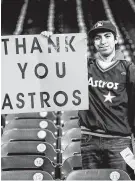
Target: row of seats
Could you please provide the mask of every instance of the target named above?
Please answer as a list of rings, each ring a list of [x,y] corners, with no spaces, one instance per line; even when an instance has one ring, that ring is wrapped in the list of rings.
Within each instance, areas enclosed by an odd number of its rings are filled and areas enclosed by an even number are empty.
[[[3,131],[2,138],[1,154],[2,158],[1,166],[2,168],[2,179],[8,179],[12,180],[12,176],[14,172],[21,173],[23,178],[23,172],[26,171],[30,177],[36,175],[42,175],[42,179],[46,177],[45,175],[47,172],[47,180],[49,175],[49,179],[55,179],[59,178],[62,179],[66,178],[71,171],[75,169],[81,169],[82,167],[80,146],[81,132],[78,124],[78,120],[77,116],[67,116],[59,114],[49,113],[48,115],[42,114],[45,117],[40,117],[36,115],[23,114],[17,115],[8,115],[6,118],[6,125]],[[36,170],[38,172],[33,172]],[[60,118],[61,115],[62,121]]]
[[[33,120],[25,118],[26,119],[14,119],[7,124],[4,130],[5,133],[7,130],[11,130],[15,128],[18,129],[46,129],[51,131],[54,135],[55,136],[57,136],[58,132],[60,135],[58,136],[61,136],[65,134],[69,129],[73,128],[77,128],[78,127],[79,129],[78,120],[79,119],[73,119],[66,121],[66,125],[64,122],[63,126],[64,124],[63,128],[62,126],[57,126],[55,125],[55,121],[56,120],[52,121],[48,119],[33,119]],[[32,125],[31,123],[32,120]]]
[[[115,169],[89,169],[85,170],[79,170],[71,171],[68,175],[66,179],[67,180],[103,180],[110,180],[114,181],[123,180],[131,180],[127,173],[121,170]],[[10,171],[2,172],[2,180],[32,180],[36,181],[49,180],[53,180],[48,173],[44,171],[40,171],[40,169],[38,172],[34,170],[31,170],[27,171]]]
[[[42,113],[11,115],[7,115],[6,118],[5,125],[2,136],[1,155],[2,156],[1,163],[2,172],[1,173],[1,180],[33,180],[37,181],[48,180],[53,180],[57,179],[66,180],[110,180],[114,181],[121,180],[130,180],[129,176],[123,171],[115,169],[100,169],[82,170],[82,163],[80,146],[81,132],[80,128],[78,124],[78,120],[77,113],[71,112],[64,113],[58,112],[60,113]]]

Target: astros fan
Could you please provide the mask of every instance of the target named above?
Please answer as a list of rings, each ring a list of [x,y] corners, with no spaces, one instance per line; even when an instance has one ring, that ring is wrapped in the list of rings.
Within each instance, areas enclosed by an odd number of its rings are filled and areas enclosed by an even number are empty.
[[[128,147],[132,152],[133,150],[131,143],[131,135],[134,131],[135,133],[133,120],[135,120],[134,116],[131,121],[128,116],[129,110],[129,93],[132,87],[133,94],[131,95],[135,95],[135,65],[132,63],[125,60],[123,55],[121,51],[117,48],[118,38],[116,28],[110,21],[98,21],[89,32],[89,38],[93,43],[96,53],[95,58],[88,60],[88,69],[89,91],[89,110],[79,111],[79,120],[81,128],[82,137],[81,146],[82,160],[84,169],[105,168],[111,168],[120,169],[125,171],[130,174],[130,169],[121,155],[120,152]],[[135,96],[130,99],[135,102]]]

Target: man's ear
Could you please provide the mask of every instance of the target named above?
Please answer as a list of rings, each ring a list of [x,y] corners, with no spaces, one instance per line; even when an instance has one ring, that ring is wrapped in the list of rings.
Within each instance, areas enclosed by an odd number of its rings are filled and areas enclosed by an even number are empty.
[[[118,44],[118,39],[119,39],[117,35],[115,39],[115,44]]]

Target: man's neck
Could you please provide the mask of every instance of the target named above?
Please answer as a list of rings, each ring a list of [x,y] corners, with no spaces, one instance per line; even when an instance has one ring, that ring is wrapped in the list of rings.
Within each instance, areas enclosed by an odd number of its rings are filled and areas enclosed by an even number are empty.
[[[113,61],[113,59],[115,56],[115,51],[113,51],[112,54],[106,57],[102,55],[99,53],[98,52],[100,59],[104,62],[109,62]]]

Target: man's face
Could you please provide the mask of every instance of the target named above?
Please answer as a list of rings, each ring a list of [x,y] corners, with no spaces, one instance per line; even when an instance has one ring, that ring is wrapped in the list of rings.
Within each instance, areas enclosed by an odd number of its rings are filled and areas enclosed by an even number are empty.
[[[99,32],[101,33],[97,33],[94,38],[94,45],[97,51],[98,52],[103,56],[107,57],[108,56],[112,54],[113,52],[114,50],[115,52],[115,45],[116,45],[118,41],[116,40],[115,39],[115,38],[112,32]]]

